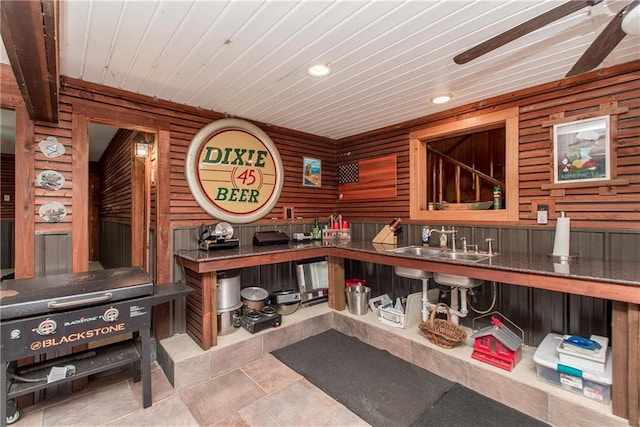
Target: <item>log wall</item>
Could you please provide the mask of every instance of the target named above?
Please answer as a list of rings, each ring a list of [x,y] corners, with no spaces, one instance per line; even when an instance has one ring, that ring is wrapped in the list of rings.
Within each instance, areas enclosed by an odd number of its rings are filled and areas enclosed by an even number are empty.
[[[395,217],[409,218],[409,132],[512,107],[518,107],[520,116],[519,133],[519,164],[505,166],[519,169],[519,226],[535,225],[537,204],[550,203],[550,218],[555,218],[558,211],[566,211],[575,225],[589,227],[618,227],[639,228],[640,221],[640,145],[640,60],[627,64],[574,77],[486,100],[338,141],[337,160],[339,165],[359,160],[379,157],[392,153],[397,155],[398,196],[392,200],[381,200],[374,202],[338,201],[338,209],[344,216],[353,220],[388,220]],[[605,114],[622,111],[611,115],[611,135],[613,151],[612,158],[619,183],[615,185],[582,185],[575,187],[559,188],[553,186],[552,150],[553,144],[552,127],[547,124],[563,115],[567,120]]]

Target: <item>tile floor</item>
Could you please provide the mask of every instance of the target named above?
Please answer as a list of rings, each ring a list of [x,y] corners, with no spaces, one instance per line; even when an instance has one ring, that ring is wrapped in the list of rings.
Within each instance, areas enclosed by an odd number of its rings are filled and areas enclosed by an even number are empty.
[[[141,383],[131,383],[130,372],[124,371],[91,381],[87,387],[74,395],[52,398],[27,408],[15,426],[218,426],[360,426],[368,424],[274,358],[269,352],[330,328],[355,337],[444,377],[462,384],[485,395],[555,426],[564,427],[628,427],[627,420],[611,415],[610,407],[537,380],[532,355],[535,349],[528,347],[523,348],[523,359],[511,373],[471,359],[472,342],[444,351],[428,342],[415,328],[405,330],[382,325],[371,312],[364,316],[352,315],[346,311],[337,312],[321,306],[314,306],[291,315],[283,326],[253,335],[243,330],[219,338],[218,347],[203,352],[186,334],[179,334],[162,341],[161,347],[172,354],[175,389],[155,361],[152,374],[153,406],[143,410],[141,400]]]
[[[317,388],[271,355],[267,354],[261,358],[220,376],[181,390],[173,389],[161,369],[155,363],[152,375],[152,387],[153,405],[146,409],[142,408],[142,398],[141,383],[133,383],[127,370],[91,381],[86,388],[70,397],[64,396],[38,403],[26,409],[21,417],[12,427],[39,426],[218,426],[368,426],[366,422]]]

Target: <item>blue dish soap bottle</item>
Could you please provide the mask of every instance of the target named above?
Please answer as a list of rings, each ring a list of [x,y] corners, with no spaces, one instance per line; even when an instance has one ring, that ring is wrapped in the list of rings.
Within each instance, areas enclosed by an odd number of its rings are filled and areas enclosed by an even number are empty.
[[[421,235],[421,238],[423,246],[429,246],[430,240],[430,231],[428,227],[423,227]]]

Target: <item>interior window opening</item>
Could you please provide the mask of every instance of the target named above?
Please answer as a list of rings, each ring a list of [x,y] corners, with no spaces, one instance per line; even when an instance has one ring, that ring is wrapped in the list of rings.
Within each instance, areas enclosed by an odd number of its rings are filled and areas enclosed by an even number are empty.
[[[504,180],[505,158],[505,133],[504,124],[500,124],[499,127],[433,141],[426,143],[427,165],[430,184],[427,188],[427,199],[437,210],[454,209],[503,209],[505,188]]]
[[[429,127],[410,133],[410,216],[412,220],[441,220],[449,222],[481,222],[485,221],[516,222],[518,218],[519,183],[518,176],[518,151],[519,117],[517,107]]]

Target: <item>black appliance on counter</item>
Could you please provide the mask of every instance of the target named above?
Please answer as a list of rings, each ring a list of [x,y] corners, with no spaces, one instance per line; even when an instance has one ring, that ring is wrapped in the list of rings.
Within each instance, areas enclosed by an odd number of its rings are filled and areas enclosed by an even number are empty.
[[[234,233],[233,227],[229,223],[221,222],[213,226],[206,226],[203,224],[199,227],[198,234],[198,246],[200,250],[209,251],[219,249],[227,249],[234,248],[239,246],[239,239],[233,237]]]
[[[155,287],[148,275],[138,266],[5,281],[0,283],[0,407],[0,425],[15,421],[21,416],[14,399],[19,396],[118,367],[132,365],[134,382],[142,380],[143,408],[151,406],[151,350],[150,337],[152,307],[194,292],[191,288],[175,283]],[[69,354],[73,347],[94,341],[132,333],[135,338],[77,353]],[[65,355],[18,368],[15,360],[45,354]],[[61,376],[54,375],[54,368],[72,366],[68,373]]]
[[[273,230],[275,231],[263,231],[255,232],[253,239],[253,244],[259,246],[273,245],[280,244],[288,244],[289,240],[289,236],[283,232]]]

